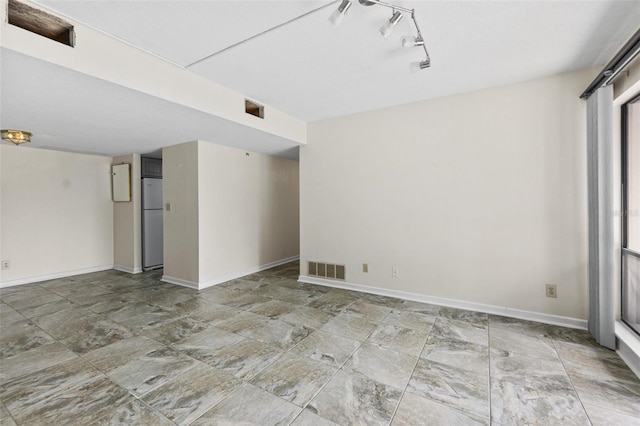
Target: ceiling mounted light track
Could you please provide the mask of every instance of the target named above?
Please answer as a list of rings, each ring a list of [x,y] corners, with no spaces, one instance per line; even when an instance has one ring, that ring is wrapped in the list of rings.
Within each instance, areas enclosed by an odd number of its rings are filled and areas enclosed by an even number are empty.
[[[359,0],[360,4],[366,6],[377,5],[387,7],[392,9],[392,16],[383,25],[380,29],[380,33],[384,38],[388,38],[396,25],[402,18],[404,13],[410,14],[412,20],[416,29],[417,36],[404,36],[401,40],[402,47],[422,47],[426,55],[426,59],[422,61],[412,63],[409,69],[413,72],[430,67],[431,63],[430,57],[428,52],[421,32],[415,16],[415,9],[410,9],[377,0]],[[335,27],[339,26],[352,4],[351,0],[343,0],[336,11],[333,12],[329,19]]]

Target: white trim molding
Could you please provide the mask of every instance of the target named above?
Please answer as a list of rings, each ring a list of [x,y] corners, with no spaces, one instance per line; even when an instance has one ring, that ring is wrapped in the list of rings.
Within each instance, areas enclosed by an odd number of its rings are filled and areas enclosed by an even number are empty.
[[[252,274],[301,259],[299,255],[275,261],[239,272],[219,277],[214,280],[199,283],[163,275],[161,280],[165,282],[195,289],[202,290],[217,285]]]
[[[128,266],[120,265],[115,264],[114,266],[113,264],[113,269],[123,272],[124,272],[132,274],[138,274],[143,272],[141,267],[137,267],[139,268],[133,268]]]
[[[582,319],[561,316],[497,306],[465,301],[430,296],[422,294],[380,288],[351,283],[343,281],[337,281],[314,277],[304,276],[300,276],[299,281],[307,283],[373,294],[413,301],[432,304],[461,309],[470,310],[509,317],[578,329],[587,330],[587,321]]]
[[[640,337],[631,330],[627,325],[620,321],[616,321],[615,326],[615,334],[617,338],[617,345],[616,352],[635,374],[640,378]]]
[[[104,265],[62,272],[19,279],[0,282],[0,288],[10,287],[20,285],[28,284],[73,276],[113,269],[114,269],[114,265],[110,264],[111,265]]]

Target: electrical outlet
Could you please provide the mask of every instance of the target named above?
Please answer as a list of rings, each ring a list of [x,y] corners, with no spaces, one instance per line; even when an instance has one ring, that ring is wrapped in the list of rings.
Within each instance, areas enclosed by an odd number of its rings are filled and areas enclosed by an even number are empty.
[[[8,260],[4,260],[0,263],[2,263],[2,270],[6,270],[10,269],[10,261]]]
[[[545,289],[546,287],[546,297],[555,298],[557,298],[557,285],[550,284],[546,284]]]
[[[392,267],[392,277],[397,278],[401,277],[400,276],[400,268],[396,266]]]
[[[364,273],[368,273],[368,264],[364,263],[362,265],[362,272]]]

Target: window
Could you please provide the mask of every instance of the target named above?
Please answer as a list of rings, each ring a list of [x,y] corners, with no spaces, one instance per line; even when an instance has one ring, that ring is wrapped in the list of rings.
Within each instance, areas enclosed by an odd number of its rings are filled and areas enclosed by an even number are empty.
[[[640,94],[622,107],[622,228],[622,320],[640,335]]]

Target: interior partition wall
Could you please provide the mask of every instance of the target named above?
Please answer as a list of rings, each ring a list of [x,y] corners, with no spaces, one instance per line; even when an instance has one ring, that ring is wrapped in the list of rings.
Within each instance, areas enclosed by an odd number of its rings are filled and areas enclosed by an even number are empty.
[[[622,107],[622,230],[622,256],[621,263],[622,277],[621,300],[621,319],[632,329],[640,335],[640,94]]]

